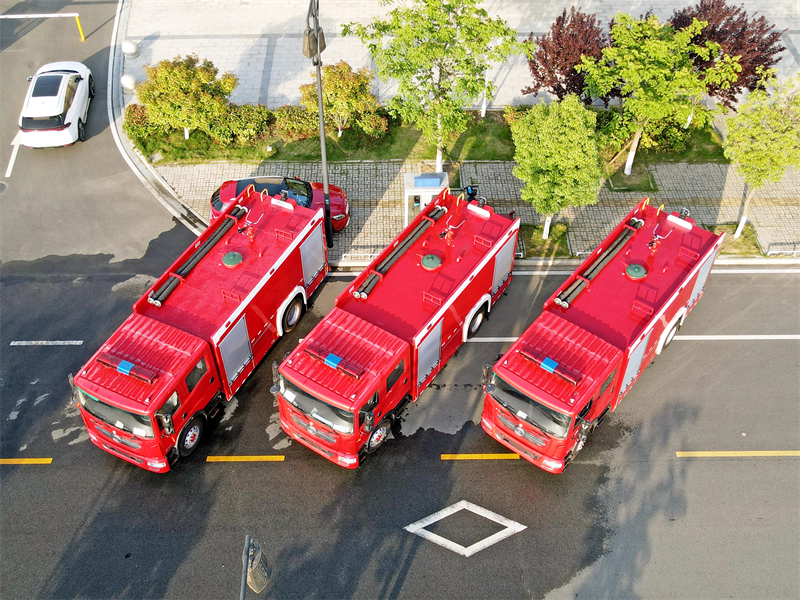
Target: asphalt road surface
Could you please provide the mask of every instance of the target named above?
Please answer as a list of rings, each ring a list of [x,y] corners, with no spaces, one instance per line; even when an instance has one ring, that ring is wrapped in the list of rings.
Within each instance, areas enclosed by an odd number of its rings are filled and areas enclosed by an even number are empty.
[[[343,470],[287,439],[280,430],[272,396],[269,360],[280,359],[327,311],[348,280],[331,277],[298,328],[278,344],[233,401],[197,452],[166,476],[148,473],[98,450],[87,439],[71,401],[65,375],[75,370],[124,318],[143,283],[128,271],[81,278],[3,276],[2,354],[2,457],[53,457],[52,465],[2,466],[2,597],[87,598],[222,598],[237,594],[244,535],[258,539],[272,567],[273,584],[261,598],[527,598],[664,597],[749,597],[794,598],[798,596],[800,487],[797,458],[679,459],[675,452],[703,450],[799,450],[800,340],[692,340],[685,336],[780,335],[798,333],[798,272],[785,274],[713,272],[705,295],[672,346],[645,373],[615,413],[593,435],[582,453],[562,476],[552,476],[520,460],[442,461],[441,454],[506,452],[479,429],[479,366],[507,348],[509,343],[479,341],[465,345],[407,415],[400,434],[356,471]],[[519,524],[525,528],[467,558],[406,531],[404,527],[463,500]],[[517,335],[536,317],[543,301],[565,277],[518,275],[479,333],[478,340]],[[507,526],[464,509],[426,528],[467,548]],[[207,463],[208,456],[241,456],[282,454],[283,463]],[[46,347],[9,346],[12,340],[32,338],[85,340],[82,346]],[[97,317],[61,324],[54,307],[79,305]],[[27,286],[38,286],[35,300],[25,296]]]

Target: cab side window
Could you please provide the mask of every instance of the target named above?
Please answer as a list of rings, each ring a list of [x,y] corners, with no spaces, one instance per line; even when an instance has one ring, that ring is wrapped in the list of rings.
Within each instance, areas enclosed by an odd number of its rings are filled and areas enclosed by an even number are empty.
[[[586,405],[580,412],[578,415],[579,419],[585,419],[589,413],[591,409],[592,405],[594,401],[594,397],[592,397]]]
[[[390,374],[387,379],[386,384],[387,393],[391,390],[403,373],[405,369],[404,363],[404,359],[400,361],[400,362]]]
[[[609,376],[606,381],[602,385],[598,396],[602,396],[604,393],[614,381],[616,374],[616,368]]]
[[[184,381],[190,394],[195,387],[206,373],[207,369],[206,363],[204,358],[201,358],[199,362],[195,366],[189,373]]]
[[[169,416],[174,414],[180,406],[177,391],[175,391],[168,399],[164,405],[157,411],[156,415],[165,415]]]
[[[359,420],[359,427],[363,426],[365,419],[366,414],[373,411],[379,404],[380,392],[376,391],[371,398],[361,409],[358,414]]]

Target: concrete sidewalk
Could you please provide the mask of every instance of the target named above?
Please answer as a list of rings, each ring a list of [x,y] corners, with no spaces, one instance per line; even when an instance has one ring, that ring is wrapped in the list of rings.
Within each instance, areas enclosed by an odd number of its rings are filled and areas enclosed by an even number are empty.
[[[127,38],[139,43],[139,57],[123,61],[114,76],[115,83],[124,72],[143,79],[143,65],[191,53],[211,59],[221,71],[232,70],[240,80],[231,100],[240,103],[263,103],[271,107],[299,101],[299,85],[310,82],[311,63],[302,56],[301,47],[308,0],[235,0],[124,0],[117,45]],[[369,259],[394,238],[403,226],[403,174],[433,170],[432,163],[424,161],[361,161],[329,164],[330,181],[346,190],[352,206],[350,226],[337,236],[331,259],[335,261],[361,261]],[[734,222],[739,218],[744,189],[741,179],[728,165],[657,164],[652,173],[659,191],[650,194],[656,203],[664,203],[670,211],[688,205],[697,221],[707,224]],[[290,174],[309,180],[321,181],[320,163],[270,162],[258,165],[226,163],[186,166],[162,165],[142,167],[163,179],[182,203],[207,220],[209,196],[224,180],[255,175]],[[800,174],[791,171],[781,183],[765,187],[755,200],[750,214],[763,252],[800,254]],[[642,197],[643,193],[617,193],[603,187],[597,206],[569,209],[555,217],[570,224],[569,242],[573,254],[589,253],[615,223]],[[376,1],[344,0],[329,4],[322,2],[321,10],[328,48],[323,56],[325,64],[344,59],[354,67],[371,66],[367,52],[357,39],[341,37],[341,24],[357,20],[365,23],[388,10]],[[466,162],[461,168],[461,182],[479,181],[481,193],[500,211],[516,210],[525,222],[539,223],[538,214],[519,200],[519,181],[512,176],[513,162]],[[788,29],[781,38],[786,48],[779,66],[782,73],[791,74],[800,68],[800,3],[790,0],[759,0],[746,3],[749,14],[764,14],[779,30]],[[528,0],[499,0],[486,6],[490,13],[501,16],[525,38],[529,32],[545,32],[562,9],[571,7],[572,1],[533,3]],[[519,92],[531,80],[524,57],[520,56],[496,67],[490,75],[498,88],[495,107],[533,101]],[[581,5],[584,11],[596,13],[604,23],[618,11],[641,14],[643,5],[637,0],[589,0]],[[655,1],[648,4],[664,20],[675,9],[696,3],[687,0]],[[384,101],[392,95],[392,87],[375,81],[373,92]],[[124,103],[135,100],[126,95]]]

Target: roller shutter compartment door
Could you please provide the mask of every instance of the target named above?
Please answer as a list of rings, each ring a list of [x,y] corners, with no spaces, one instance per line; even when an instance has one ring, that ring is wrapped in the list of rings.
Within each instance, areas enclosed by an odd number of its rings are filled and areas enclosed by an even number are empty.
[[[253,355],[249,340],[245,318],[243,315],[240,319],[220,342],[219,346],[229,386],[252,359]]]
[[[440,321],[428,334],[418,347],[417,360],[417,386],[419,387],[440,361],[442,332],[442,321]]]
[[[325,252],[323,235],[322,230],[322,224],[320,224],[301,245],[301,257],[303,270],[304,284],[307,288],[310,284],[324,267],[325,263]]]
[[[495,257],[494,274],[493,278],[492,295],[495,294],[511,273],[513,259],[516,247],[516,239],[512,236],[504,245],[500,250]]]
[[[620,395],[624,394],[638,375],[641,369],[641,366],[647,346],[652,333],[652,330],[631,350],[629,359],[620,391]]]

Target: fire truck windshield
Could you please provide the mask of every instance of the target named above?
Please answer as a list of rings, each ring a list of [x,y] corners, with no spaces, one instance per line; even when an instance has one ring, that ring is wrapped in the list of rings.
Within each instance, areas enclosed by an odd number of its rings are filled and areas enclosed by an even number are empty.
[[[94,417],[103,421],[108,424],[142,438],[154,438],[154,433],[151,420],[148,416],[132,413],[107,404],[76,387],[77,394],[82,408]]]
[[[280,392],[282,397],[293,406],[309,417],[328,426],[339,433],[352,434],[354,430],[354,413],[331,405],[309,394],[281,375],[280,380]]]
[[[512,386],[493,372],[492,379],[495,388],[491,395],[493,399],[518,417],[530,423],[549,435],[561,439],[565,439],[569,432],[571,417],[548,407],[538,402]]]

